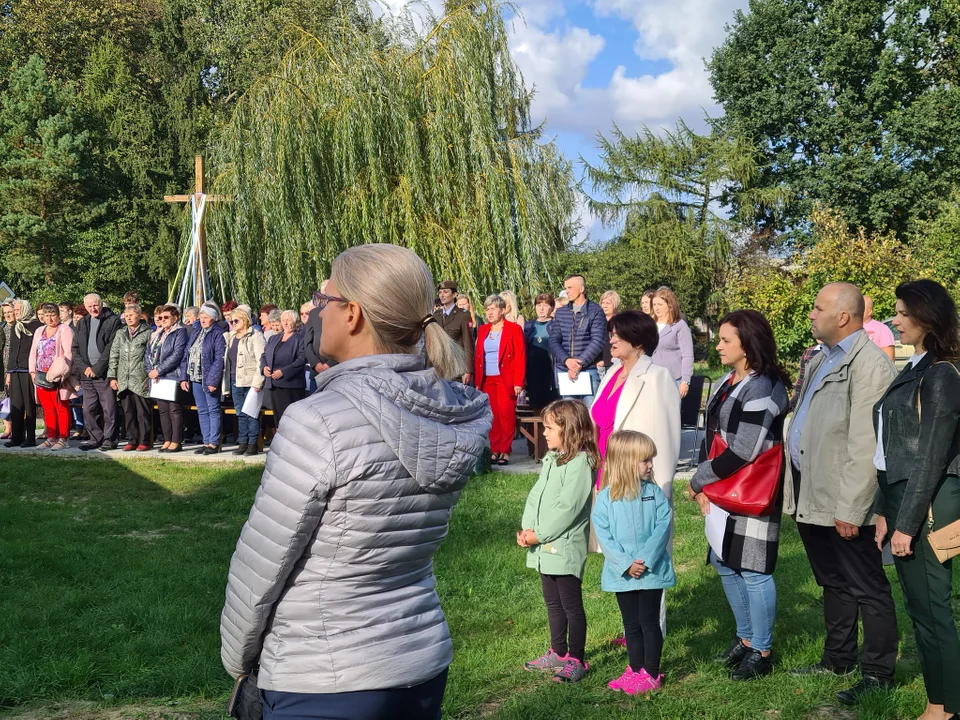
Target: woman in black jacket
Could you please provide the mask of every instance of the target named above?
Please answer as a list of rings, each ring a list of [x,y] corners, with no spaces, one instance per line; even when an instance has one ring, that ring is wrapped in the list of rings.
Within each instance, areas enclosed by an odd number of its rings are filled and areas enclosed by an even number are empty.
[[[25,448],[36,446],[36,408],[35,387],[29,374],[29,362],[34,333],[43,326],[36,318],[31,305],[26,299],[14,300],[14,326],[10,335],[10,342],[6,375],[6,385],[10,400],[11,439],[3,446],[10,448],[17,446]]]
[[[551,317],[555,303],[553,295],[549,293],[537,295],[535,303],[536,318],[526,321],[524,328],[524,337],[526,344],[526,362],[527,402],[531,408],[538,411],[559,398],[556,387],[557,381],[549,346],[549,332]]]
[[[279,427],[280,421],[287,408],[292,404],[306,397],[305,354],[303,333],[298,330],[298,316],[293,310],[286,310],[281,315],[282,332],[275,334],[269,338],[261,362],[261,371],[266,379],[264,385],[274,416],[275,427]]]
[[[952,561],[940,563],[927,540],[929,534],[960,519],[960,330],[955,303],[944,288],[930,279],[902,283],[896,290],[896,316],[893,322],[904,344],[914,344],[916,353],[874,408],[874,422],[878,440],[875,458],[880,488],[880,517],[876,527],[876,540],[879,547],[889,538],[908,613],[913,623],[929,703],[921,720],[947,720],[960,718],[960,644],[952,606]]]

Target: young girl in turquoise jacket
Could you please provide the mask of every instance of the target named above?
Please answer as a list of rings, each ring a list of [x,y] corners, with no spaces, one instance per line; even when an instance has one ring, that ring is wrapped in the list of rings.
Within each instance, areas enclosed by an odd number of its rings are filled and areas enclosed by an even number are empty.
[[[600,584],[604,591],[614,592],[623,618],[629,663],[623,675],[607,684],[611,688],[632,695],[658,689],[663,679],[660,669],[663,639],[660,623],[660,608],[664,590],[677,584],[668,549],[672,512],[670,502],[652,478],[656,446],[647,435],[633,431],[618,431],[608,441],[600,492],[597,497],[592,516],[595,532],[605,557]]]
[[[599,453],[589,412],[582,402],[564,399],[550,404],[543,410],[544,434],[550,451],[544,459],[541,472],[527,499],[522,521],[523,530],[517,533],[517,544],[527,549],[527,566],[538,570],[548,614],[552,646],[544,655],[523,665],[528,671],[552,671],[556,681],[577,682],[585,675],[588,667],[584,659],[586,635],[586,619],[582,601],[581,586],[587,554],[590,499],[595,469],[599,463]]]

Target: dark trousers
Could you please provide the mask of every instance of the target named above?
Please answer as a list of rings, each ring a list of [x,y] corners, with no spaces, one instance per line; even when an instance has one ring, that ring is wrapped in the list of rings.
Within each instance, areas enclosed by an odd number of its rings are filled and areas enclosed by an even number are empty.
[[[103,379],[92,379],[84,377],[81,381],[83,403],[84,425],[91,442],[100,443],[114,439],[116,428],[117,398],[108,381]]]
[[[912,546],[913,554],[894,558],[899,580],[903,590],[906,609],[913,623],[920,661],[929,702],[944,706],[946,712],[960,713],[960,641],[951,600],[952,588],[952,561],[940,563],[928,543],[929,527],[926,520]],[[960,519],[960,477],[948,476],[943,481],[933,499],[934,529],[939,529]],[[888,519],[888,540],[895,530],[894,526],[907,485],[906,480],[889,486],[881,474],[880,485],[884,500],[884,514]]]
[[[178,445],[182,444],[183,432],[183,409],[181,404],[175,401],[157,400],[157,404],[164,441]]]
[[[408,688],[401,688],[321,694],[308,694],[261,690],[264,720],[440,720],[442,701],[449,671],[445,670],[431,680]]]
[[[152,414],[149,400],[129,390],[119,392],[119,397],[125,422],[127,442],[136,445],[150,445],[150,434],[152,419]]]
[[[10,401],[11,440],[14,444],[21,444],[26,440],[35,443],[36,433],[36,401],[33,382],[27,372],[12,372],[10,376],[10,384],[8,388],[8,394]]]
[[[623,621],[630,668],[636,672],[641,668],[645,669],[650,676],[656,679],[661,674],[660,667],[663,644],[663,637],[660,621],[660,612],[663,590],[659,589],[615,593]]]
[[[587,623],[582,601],[581,580],[574,575],[551,575],[541,574],[543,595],[547,609],[551,638],[551,648],[562,657],[567,655],[583,662],[585,647]]]
[[[858,537],[844,541],[835,528],[798,523],[798,529],[817,584],[822,588],[826,631],[823,663],[832,666],[849,666],[857,663],[858,617],[862,615],[863,623],[862,673],[893,681],[899,639],[895,607],[890,586],[883,568],[881,551],[875,546],[875,526],[861,526]]]
[[[273,387],[270,391],[271,410],[273,411],[275,427],[279,428],[280,421],[287,408],[295,402],[302,400],[306,397],[306,393],[305,388],[286,389]]]

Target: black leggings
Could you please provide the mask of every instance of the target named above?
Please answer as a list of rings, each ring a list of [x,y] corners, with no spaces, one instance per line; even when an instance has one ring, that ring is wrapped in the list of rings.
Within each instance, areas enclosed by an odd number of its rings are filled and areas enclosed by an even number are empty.
[[[623,620],[630,668],[636,672],[643,668],[652,677],[656,679],[660,674],[660,667],[663,643],[663,638],[660,622],[660,613],[663,589],[641,590],[615,593]]]
[[[183,407],[179,402],[173,401],[158,400],[157,404],[164,441],[175,444],[179,446],[182,442],[183,432]]]
[[[541,574],[543,594],[547,610],[551,636],[551,648],[562,657],[567,655],[583,662],[585,646],[587,623],[582,601],[581,580],[574,575],[551,575]]]

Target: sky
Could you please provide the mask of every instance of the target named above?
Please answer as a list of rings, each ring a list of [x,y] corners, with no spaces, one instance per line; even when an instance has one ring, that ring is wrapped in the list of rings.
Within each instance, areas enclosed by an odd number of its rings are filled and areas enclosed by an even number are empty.
[[[566,157],[575,162],[578,178],[582,173],[579,157],[592,163],[597,160],[596,133],[608,133],[614,123],[630,135],[645,126],[655,129],[674,126],[679,117],[694,129],[704,129],[704,113],[717,117],[721,112],[714,101],[704,61],[725,36],[725,25],[732,22],[736,9],[745,9],[749,0],[513,0],[522,15],[509,21],[512,56],[522,73],[527,87],[536,89],[532,110],[534,123],[545,122],[546,137],[554,138]],[[583,207],[581,237],[597,241],[611,237],[617,230],[603,227]],[[380,0],[390,10],[396,12],[405,4],[405,0]],[[435,9],[442,7],[442,0],[426,0]]]

